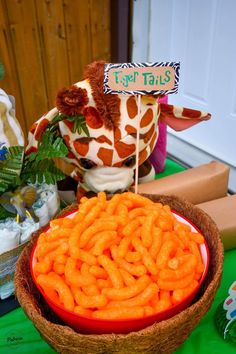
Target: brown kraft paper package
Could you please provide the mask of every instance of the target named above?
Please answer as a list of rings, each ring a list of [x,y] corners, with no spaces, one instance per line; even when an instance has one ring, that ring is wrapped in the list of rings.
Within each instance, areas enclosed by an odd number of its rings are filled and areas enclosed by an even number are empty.
[[[217,161],[211,161],[210,163],[204,164],[166,177],[138,185],[138,193],[154,194],[175,195],[186,199],[192,203],[197,204],[212,200],[221,198],[227,196],[229,174],[230,168],[226,165]]]
[[[221,238],[224,245],[225,250],[236,248],[236,195],[233,195],[211,201],[199,204],[197,206],[207,213],[215,222],[220,232]]]

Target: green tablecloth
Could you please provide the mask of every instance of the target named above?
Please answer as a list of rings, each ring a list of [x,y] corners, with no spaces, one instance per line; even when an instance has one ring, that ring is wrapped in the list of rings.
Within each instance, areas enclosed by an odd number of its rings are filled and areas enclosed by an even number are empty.
[[[225,252],[224,268],[221,285],[217,292],[215,299],[211,308],[191,334],[190,336],[175,353],[178,354],[236,354],[236,344],[224,341],[217,331],[214,325],[214,316],[217,306],[228,296],[228,289],[236,277],[236,249]],[[30,320],[25,315],[21,308],[18,308],[0,318],[0,353],[14,354],[55,353],[55,351],[42,339]],[[184,169],[171,161],[167,160],[165,172],[161,176],[181,171]]]

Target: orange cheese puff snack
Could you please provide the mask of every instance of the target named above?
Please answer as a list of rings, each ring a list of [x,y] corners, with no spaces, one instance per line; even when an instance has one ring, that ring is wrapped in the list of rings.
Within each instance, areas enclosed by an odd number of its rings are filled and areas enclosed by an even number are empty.
[[[49,275],[41,274],[37,277],[37,282],[42,288],[47,287],[52,289],[57,292],[61,303],[62,303],[66,310],[73,311],[74,307],[74,299],[71,292],[70,288],[67,285],[62,279],[61,277],[55,274],[52,276],[50,276],[51,273],[47,274]]]
[[[105,309],[101,310],[97,310],[92,313],[92,317],[95,318],[100,319],[115,320],[124,319],[135,318],[139,318],[144,317],[144,308],[140,306],[138,306],[131,308],[127,307],[123,307],[112,309],[114,308]]]
[[[60,275],[64,274],[65,266],[64,264],[56,262],[54,262],[53,265],[53,271],[59,275]]]
[[[106,231],[114,231],[116,230],[118,226],[116,222],[111,221],[107,221],[105,224],[104,220],[100,219],[101,220],[98,219],[82,233],[79,239],[79,244],[82,249],[85,245],[86,245],[93,235],[94,235],[99,232]]]
[[[116,215],[121,216],[121,217],[126,219],[128,216],[128,209],[126,205],[122,203],[121,203],[117,205],[116,210]]]
[[[97,257],[98,262],[105,270],[107,272],[114,287],[114,288],[118,289],[123,287],[124,283],[123,284],[123,279],[115,262],[105,255],[101,255]]]
[[[143,222],[141,230],[141,236],[142,242],[145,247],[150,247],[152,243],[153,239],[153,229],[155,220],[157,216],[154,212],[147,215],[144,222]]]
[[[147,210],[143,208],[135,208],[131,210],[130,210],[128,214],[129,219],[134,219],[138,217],[139,216],[146,216],[148,214],[148,210]]]
[[[129,237],[123,237],[120,242],[118,246],[117,255],[120,258],[124,258],[126,254],[128,251],[128,250],[131,240]]]
[[[92,317],[92,310],[86,309],[81,306],[78,306],[78,305],[74,307],[74,311],[73,311],[75,314],[87,317]]]
[[[165,290],[160,290],[159,299],[155,306],[155,312],[161,312],[166,310],[171,307],[172,307],[171,296],[170,292]]]
[[[53,230],[58,228],[62,226],[63,222],[63,218],[60,218],[56,219],[52,219],[49,224],[50,224],[50,228]]]
[[[157,256],[157,260],[156,263],[158,268],[161,269],[165,268],[168,263],[169,259],[173,257],[177,248],[177,247],[175,242],[171,240],[167,240],[167,241],[163,243],[159,252]]]
[[[53,262],[47,257],[44,258],[44,259],[37,262],[34,266],[34,271],[36,275],[39,274],[46,274],[52,270]]]
[[[58,255],[55,259],[56,262],[61,264],[65,264],[67,260],[68,256],[64,255],[65,254],[62,254]]]
[[[171,269],[176,270],[179,266],[180,265],[180,261],[179,261],[178,257],[174,256],[176,257],[171,258],[168,262],[168,267]]]
[[[198,282],[195,280],[193,280],[193,281],[190,285],[185,288],[181,289],[177,289],[173,291],[172,296],[172,301],[174,305],[182,301],[187,297],[195,290],[198,285]]]
[[[83,291],[85,295],[89,296],[93,295],[97,295],[100,294],[98,287],[94,284],[93,284],[86,286],[82,287],[82,291]]]
[[[195,272],[195,271],[197,264],[197,259],[195,255],[191,254],[187,254],[183,256],[182,255],[183,261],[183,262],[176,270],[168,269],[164,269],[160,270],[159,277],[160,279],[167,280],[178,280],[190,274],[196,273]]]
[[[116,238],[117,234],[117,232],[115,231],[104,231],[97,234],[98,235],[99,235],[94,246],[92,250],[92,254],[96,256],[101,255],[106,248],[110,248],[109,247],[112,241]]]
[[[138,295],[133,297],[126,300],[120,301],[110,301],[107,306],[107,307],[111,308],[124,307],[128,307],[143,306],[147,305],[152,298],[157,295],[159,289],[156,283],[149,283],[145,289],[139,294]]]
[[[187,228],[186,230],[185,224],[178,222],[174,225],[174,231],[176,232],[180,239],[184,244],[185,248],[188,248],[189,242],[189,232]]]
[[[156,275],[158,271],[156,264],[152,258],[150,254],[146,248],[142,243],[142,241],[138,238],[136,237],[132,239],[132,243],[136,251],[137,251],[141,254],[143,263],[147,269],[152,275]]]
[[[203,244],[204,242],[204,238],[200,233],[196,232],[190,232],[190,234],[189,235],[191,240],[199,244]]]
[[[62,227],[68,230],[69,232],[69,229],[73,228],[75,225],[74,221],[72,219],[68,218],[63,218]]]
[[[82,204],[86,202],[86,200],[87,202],[89,198],[86,197],[86,196],[82,196],[84,197],[81,197],[79,202],[81,203],[79,204]]]
[[[96,218],[97,218],[104,206],[100,203],[96,205],[92,207],[92,208],[85,217],[83,221],[86,226],[87,227],[93,223]]]
[[[98,197],[97,199],[97,197],[94,197],[90,198],[85,201],[81,204],[80,202],[79,207],[79,209],[78,210],[80,214],[87,215],[88,213],[95,204],[97,204]]]
[[[95,265],[97,262],[96,257],[89,252],[85,251],[82,249],[78,249],[78,251],[75,258],[81,260],[81,261],[89,264],[90,265]]]
[[[48,297],[54,302],[59,305],[61,305],[60,300],[60,299],[57,292],[52,288],[48,287],[44,285],[42,286],[44,291],[47,296]]]
[[[104,192],[99,192],[97,195],[99,203],[100,203],[105,206],[104,207],[105,209],[106,205],[106,193]]]
[[[201,255],[199,249],[198,244],[195,243],[195,242],[191,240],[189,243],[189,249],[191,253],[195,255],[197,259],[197,263],[196,272],[198,273],[202,273],[204,268]]]
[[[68,243],[64,241],[62,241],[61,243],[60,241],[59,247],[58,247],[54,250],[48,253],[46,257],[51,260],[53,261],[60,255],[65,255],[67,252],[69,248]]]
[[[116,263],[118,264],[120,268],[122,268],[131,274],[138,277],[143,275],[147,273],[147,271],[146,267],[142,264],[133,264],[128,262],[124,259],[120,258],[115,258]]]
[[[127,225],[123,228],[122,233],[124,236],[128,237],[132,236],[132,235],[136,229],[140,226],[140,224],[139,220],[135,219],[127,223]]]
[[[127,207],[128,211],[133,208],[134,205],[133,205],[132,201],[124,198],[122,198],[122,204],[123,204]]]
[[[52,229],[51,231],[45,234],[45,241],[53,242],[51,241],[55,240],[64,239],[66,240],[69,236],[71,233],[72,228],[65,228],[62,226],[60,226],[60,227]]]
[[[121,199],[121,194],[115,194],[111,199],[107,205],[106,210],[107,214],[112,215],[115,213],[115,210]]]
[[[121,289],[113,289],[106,288],[102,290],[102,294],[106,295],[107,298],[113,300],[117,300],[119,301],[128,299],[137,295],[143,291],[147,286],[150,282],[150,278],[146,275],[145,275],[136,280],[134,284],[130,285],[131,286],[124,287]]]
[[[94,266],[90,266],[89,271],[90,273],[98,279],[107,279],[108,277],[108,273],[104,270],[105,269],[97,265],[92,265]]]
[[[134,285],[136,283],[136,279],[131,274],[125,270],[121,268],[119,268],[120,273],[123,279],[125,285],[128,286]]]
[[[180,289],[184,288],[190,285],[194,279],[194,273],[192,274],[190,274],[183,278],[179,280],[173,280],[175,281],[168,280],[164,280],[160,278],[158,279],[157,284],[158,285],[160,289],[165,290],[169,290],[169,291],[173,290]]]
[[[153,228],[152,243],[148,250],[151,257],[156,261],[157,257],[158,252],[159,253],[162,243],[163,240],[162,231],[160,228],[154,226]]]
[[[99,290],[102,290],[104,288],[111,288],[113,286],[111,281],[109,277],[108,279],[97,279],[96,284]]]
[[[76,258],[77,258],[77,256],[79,249],[78,249],[80,237],[82,233],[85,229],[86,228],[84,224],[81,222],[80,224],[76,225],[76,226],[72,231],[70,236],[68,240],[69,248],[69,252],[71,257]]]
[[[81,306],[84,308],[100,308],[106,306],[107,302],[107,300],[106,296],[102,294],[92,295],[89,296],[84,294],[80,289],[72,285],[71,288],[77,305]]]
[[[52,242],[49,242],[45,241],[37,244],[37,246],[35,254],[37,258],[43,257],[51,251],[57,248],[60,244],[61,243],[60,240],[56,240]]]
[[[143,207],[147,205],[153,204],[153,202],[149,199],[145,197],[138,194],[137,194],[130,192],[125,192],[120,196],[122,196],[122,200],[123,200],[127,199],[131,201],[133,205],[133,207]]]
[[[163,231],[172,231],[173,227],[173,221],[172,217],[168,214],[166,212],[165,216],[160,215],[157,219],[156,222],[156,226],[160,227],[162,230]]]
[[[82,275],[80,271],[78,270],[76,266],[77,262],[75,259],[69,258],[68,259],[66,263],[64,272],[65,274],[65,278],[68,284],[74,285],[77,286],[87,286],[93,284],[95,284],[96,280],[96,279],[92,274]]]
[[[136,262],[140,261],[142,257],[140,253],[136,251],[128,251],[125,256],[125,260],[130,263]]]

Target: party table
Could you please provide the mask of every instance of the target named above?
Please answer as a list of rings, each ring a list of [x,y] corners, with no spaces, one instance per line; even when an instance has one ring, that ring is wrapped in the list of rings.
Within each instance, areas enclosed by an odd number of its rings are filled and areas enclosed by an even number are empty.
[[[218,333],[214,324],[214,316],[218,306],[228,295],[228,290],[230,286],[236,279],[236,249],[225,251],[225,255],[222,280],[220,287],[217,292],[211,308],[195,328],[189,337],[175,353],[180,354],[236,354],[236,343],[226,342]],[[21,308],[19,307],[0,317],[0,353],[15,354],[19,353],[24,354],[43,353],[47,354],[56,352],[41,338],[39,333],[35,328],[33,324],[26,316]],[[168,159],[166,163],[166,167],[164,172],[158,175],[158,178],[178,172],[182,171],[184,168],[172,161]]]

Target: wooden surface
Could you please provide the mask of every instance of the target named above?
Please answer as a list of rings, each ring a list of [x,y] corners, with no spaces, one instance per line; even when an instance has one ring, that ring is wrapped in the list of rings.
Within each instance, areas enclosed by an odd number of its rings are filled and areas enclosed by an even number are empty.
[[[5,75],[0,85],[7,93],[16,96],[16,115],[26,135],[32,123],[47,111],[54,106],[56,93],[61,88],[72,84],[82,79],[82,73],[85,65],[95,60],[103,59],[109,61],[111,56],[110,51],[110,12],[111,0],[0,0],[0,60],[5,66]]]

